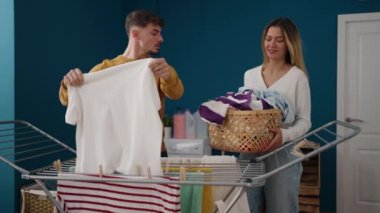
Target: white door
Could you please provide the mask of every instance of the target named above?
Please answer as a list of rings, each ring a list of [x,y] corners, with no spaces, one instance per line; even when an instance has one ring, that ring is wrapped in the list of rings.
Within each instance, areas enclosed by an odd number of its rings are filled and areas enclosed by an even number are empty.
[[[337,114],[338,120],[347,121],[359,126],[362,130],[360,134],[349,141],[343,143],[337,147],[337,207],[338,213],[380,213],[380,91],[380,13],[368,13],[364,14],[338,15],[338,93]]]

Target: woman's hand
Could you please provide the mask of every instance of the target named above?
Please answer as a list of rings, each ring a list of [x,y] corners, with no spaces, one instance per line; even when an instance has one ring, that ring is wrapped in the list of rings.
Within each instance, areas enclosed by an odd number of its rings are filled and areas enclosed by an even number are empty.
[[[270,131],[274,133],[274,135],[269,145],[268,146],[263,152],[267,153],[273,151],[278,148],[282,145],[282,133],[280,128],[276,128],[278,129],[271,129]]]

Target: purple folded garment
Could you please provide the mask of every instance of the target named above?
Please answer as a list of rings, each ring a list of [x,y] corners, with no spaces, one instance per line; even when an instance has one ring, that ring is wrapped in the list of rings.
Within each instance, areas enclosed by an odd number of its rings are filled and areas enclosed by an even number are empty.
[[[212,123],[215,124],[220,125],[224,122],[225,118],[228,108],[233,108],[241,110],[264,109],[274,109],[266,100],[262,99],[254,98],[257,96],[253,95],[253,90],[247,90],[239,93],[227,92],[226,96],[222,96],[218,97],[213,100],[203,103],[199,108],[199,112],[201,119],[208,123]],[[255,101],[254,107],[250,105]]]
[[[225,119],[225,115],[221,115],[217,113],[211,109],[206,106],[202,105],[199,108],[199,112],[201,119],[208,123],[212,123],[214,124],[221,125],[224,121]]]
[[[274,107],[268,103],[268,102],[263,99],[261,99],[262,105],[264,110],[271,109],[275,108]]]

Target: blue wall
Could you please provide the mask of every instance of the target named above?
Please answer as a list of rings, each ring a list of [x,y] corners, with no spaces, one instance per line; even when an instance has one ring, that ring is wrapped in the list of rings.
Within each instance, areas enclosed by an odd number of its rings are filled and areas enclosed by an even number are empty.
[[[189,107],[194,111],[202,102],[224,94],[228,91],[236,91],[243,83],[243,75],[246,70],[262,63],[262,56],[260,42],[263,28],[270,20],[282,16],[286,16],[292,19],[300,29],[303,40],[305,60],[309,73],[312,97],[312,115],[313,129],[336,118],[337,46],[337,15],[351,13],[376,12],[380,11],[380,1],[357,1],[353,0],[345,1],[332,1],[328,0],[312,1],[291,0],[285,1],[259,1],[241,0],[233,2],[226,0],[203,1],[188,0],[184,1],[166,0],[159,3],[158,12],[167,20],[167,26],[164,30],[165,42],[161,52],[176,69],[184,81],[185,89],[185,95],[180,101],[168,103],[167,112],[173,112],[176,107]],[[336,211],[336,150],[332,149],[323,153],[321,157],[321,211]]]
[[[60,140],[74,147],[75,141],[75,128],[64,123],[64,117],[66,108],[61,105],[58,98],[58,92],[60,81],[70,68],[79,67],[85,72],[105,58],[110,58],[123,51],[127,43],[127,39],[124,28],[125,15],[129,12],[125,0],[106,1],[102,0],[78,0],[56,1],[45,0],[35,1],[21,0],[14,2],[15,16],[14,20],[15,26],[14,42],[15,46],[15,90],[10,91],[7,95],[15,94],[15,105],[9,107],[15,111],[15,118],[28,121]],[[21,187],[20,173],[16,173],[15,186],[10,190],[0,192],[8,195],[0,197],[13,198],[8,194],[14,193],[15,204],[19,199],[19,191]],[[1,211],[3,207],[14,208],[14,204],[10,202],[0,206],[0,212],[13,212],[11,211]],[[4,68],[0,70],[2,76]],[[19,205],[16,205],[16,212]],[[1,38],[5,34],[1,33]]]
[[[2,0],[0,3],[0,70],[0,120],[14,120],[14,4],[13,0]],[[14,188],[14,170],[0,162],[0,211],[3,212],[14,212],[14,195],[15,197]]]
[[[27,120],[66,143],[74,145],[74,128],[64,124],[65,108],[60,105],[58,98],[59,83],[64,75],[70,68],[79,67],[86,71],[105,58],[111,58],[123,52],[127,41],[124,30],[124,17],[130,11],[136,9],[147,9],[155,11],[166,19],[166,26],[163,33],[165,41],[161,53],[177,70],[185,85],[185,96],[179,101],[167,101],[167,113],[172,114],[176,107],[188,108],[194,111],[203,102],[230,91],[234,91],[243,84],[243,75],[246,70],[261,63],[262,59],[260,44],[262,30],[269,21],[280,16],[288,16],[296,23],[300,30],[303,38],[306,64],[308,68],[312,93],[312,119],[314,128],[336,118],[337,14],[380,11],[380,2],[373,0],[341,0],[331,1],[327,0],[313,1],[291,0],[286,1],[272,0],[267,1],[191,0],[145,0],[141,1],[123,0],[105,1],[101,0],[35,1],[15,1],[15,48],[16,52],[15,81],[15,118]],[[325,211],[335,211],[336,207],[336,158],[335,150],[330,150],[322,155],[322,176],[321,209]]]
[[[312,96],[312,115],[313,129],[336,118],[337,44],[337,15],[351,13],[375,12],[380,11],[380,2],[371,0],[341,0],[331,1],[327,0],[313,1],[292,0],[284,1],[273,0],[267,1],[259,1],[241,0],[233,2],[228,0],[186,0],[178,1],[174,0],[130,2],[129,8],[137,9],[145,8],[154,10],[166,19],[166,26],[163,31],[165,42],[161,49],[161,53],[177,70],[185,85],[185,95],[180,101],[168,101],[166,110],[169,114],[174,112],[176,107],[189,108],[194,111],[202,102],[224,94],[228,91],[236,91],[243,83],[243,75],[246,70],[262,63],[262,56],[260,44],[262,30],[269,21],[280,16],[286,16],[292,19],[300,29],[303,40],[305,59],[309,74]],[[322,154],[321,177],[321,211],[336,211],[336,150],[332,149]]]
[[[101,0],[80,0],[56,1],[43,0],[39,1],[15,1],[15,18],[16,32],[15,36],[16,62],[16,90],[15,97],[16,105],[15,112],[17,118],[29,121],[59,139],[73,145],[75,129],[65,124],[64,120],[65,108],[60,103],[58,97],[59,84],[64,75],[72,68],[79,67],[86,73],[93,66],[105,58],[109,58],[123,51],[127,41],[123,28],[126,9],[125,0],[115,0],[108,2]]]

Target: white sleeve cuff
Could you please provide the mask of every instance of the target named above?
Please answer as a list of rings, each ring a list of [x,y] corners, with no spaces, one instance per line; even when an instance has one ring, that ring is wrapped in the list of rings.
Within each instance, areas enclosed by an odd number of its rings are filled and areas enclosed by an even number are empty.
[[[280,131],[281,129],[282,137],[282,144],[291,140],[290,137],[290,132],[286,129],[281,128]]]

